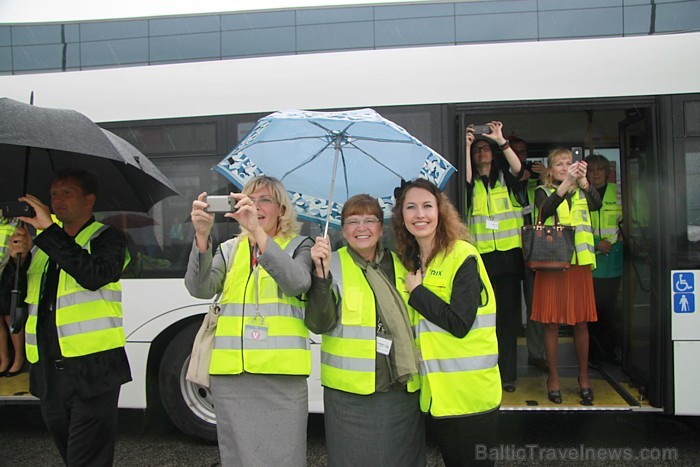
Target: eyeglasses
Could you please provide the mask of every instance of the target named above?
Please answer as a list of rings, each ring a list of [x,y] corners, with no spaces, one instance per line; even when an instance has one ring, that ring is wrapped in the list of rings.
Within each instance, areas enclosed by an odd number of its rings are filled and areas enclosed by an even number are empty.
[[[375,217],[363,218],[365,219],[353,218],[349,219],[343,222],[343,225],[349,227],[347,228],[353,229],[357,228],[362,225],[369,227],[373,227],[379,224],[380,220]]]
[[[257,206],[262,207],[267,207],[277,202],[272,198],[268,197],[263,197],[257,198],[249,197],[252,202]]]
[[[486,145],[481,145],[483,146],[475,147],[473,149],[474,153],[489,152],[491,152],[491,150],[490,146]]]

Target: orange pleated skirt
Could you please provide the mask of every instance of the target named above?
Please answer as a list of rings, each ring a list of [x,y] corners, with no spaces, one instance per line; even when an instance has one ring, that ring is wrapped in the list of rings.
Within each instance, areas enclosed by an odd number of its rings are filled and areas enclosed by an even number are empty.
[[[589,265],[583,266],[572,265],[568,271],[537,271],[535,275],[533,302],[532,320],[543,323],[554,323],[572,325],[582,322],[597,322],[597,317],[591,267]]]

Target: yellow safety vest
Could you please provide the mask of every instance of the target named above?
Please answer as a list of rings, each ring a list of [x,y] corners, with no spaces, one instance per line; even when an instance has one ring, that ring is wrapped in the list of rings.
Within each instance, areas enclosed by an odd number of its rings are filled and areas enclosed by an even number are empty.
[[[594,240],[590,213],[585,195],[579,188],[572,195],[571,209],[566,200],[562,201],[557,208],[557,215],[560,224],[575,227],[575,232],[574,239],[575,249],[571,263],[581,265],[590,265],[594,270],[596,266],[596,259],[594,249]],[[544,223],[546,225],[554,225],[554,216],[550,216]],[[548,189],[543,186],[539,186],[550,194],[554,192],[553,188]]]
[[[458,241],[447,255],[440,253],[430,264],[423,279],[423,285],[444,301],[450,303],[454,278],[459,268],[468,257],[476,257],[482,286],[481,300],[474,323],[465,337],[458,338],[426,319],[416,310],[411,309],[417,318],[415,325],[416,341],[421,357],[421,391],[420,400],[421,410],[435,417],[461,416],[492,411],[500,406],[502,393],[498,362],[498,347],[496,333],[496,307],[495,296],[482,259],[475,247],[464,241]]]
[[[125,337],[122,321],[121,286],[120,281],[109,283],[95,291],[85,289],[72,277],[61,269],[59,276],[56,298],[56,324],[61,355],[68,358],[87,355],[125,346]],[[40,249],[35,247],[32,260],[27,273],[27,290],[28,318],[25,326],[26,358],[32,363],[36,363],[39,359],[36,331],[38,315],[38,307],[43,279],[50,257]],[[108,227],[98,222],[93,222],[79,233],[74,239],[77,244],[90,252],[90,242],[101,234]],[[129,263],[129,254],[126,249],[124,268]]]
[[[622,245],[617,242],[620,234],[619,227],[619,223],[622,219],[622,207],[618,199],[616,185],[613,183],[608,183],[603,196],[601,209],[598,211],[591,212],[591,220],[594,237],[594,245],[598,243],[601,239],[609,241],[613,246],[607,256],[596,250],[596,268],[593,274],[593,278],[608,278],[621,276],[623,272],[623,256]]]
[[[509,190],[502,180],[497,181],[493,188],[486,187],[480,179],[475,179],[472,205],[467,219],[470,230],[475,240],[475,245],[479,253],[483,254],[495,251],[505,251],[521,247],[520,227],[522,223],[522,217],[518,215],[514,209]],[[498,222],[498,230],[487,228],[489,222]]]
[[[356,394],[367,395],[375,392],[376,384],[376,341],[377,325],[375,296],[362,271],[355,263],[345,246],[334,252],[331,264],[331,272],[334,279],[334,289],[341,299],[340,321],[334,329],[322,335],[321,356],[321,381],[324,386]],[[403,266],[395,255],[391,252],[394,265],[396,278],[405,276]],[[415,392],[420,388],[417,376],[408,386],[408,392]],[[405,290],[404,283],[396,280],[398,290]]]
[[[3,220],[0,224],[0,260],[2,260],[8,251],[8,246],[9,238],[13,235],[16,228],[16,223],[8,221]]]
[[[619,229],[618,224],[622,219],[622,207],[618,201],[617,196],[616,184],[608,183],[603,196],[601,209],[598,211],[591,212],[591,224],[596,241],[599,239],[606,240],[612,244],[617,242],[619,235]]]
[[[285,296],[273,278],[264,268],[258,265],[251,271],[250,243],[248,237],[242,237],[239,242],[233,263],[227,272],[220,301],[221,309],[217,324],[210,366],[210,374],[239,374],[244,372],[262,374],[310,375],[311,356],[308,330],[304,323],[304,303],[300,298]],[[292,238],[273,238],[276,243],[291,256],[305,238],[296,236]]]

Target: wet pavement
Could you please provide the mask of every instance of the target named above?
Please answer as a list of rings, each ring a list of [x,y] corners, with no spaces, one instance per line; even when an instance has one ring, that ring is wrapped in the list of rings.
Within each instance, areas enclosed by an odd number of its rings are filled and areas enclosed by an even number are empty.
[[[501,412],[499,431],[500,444],[490,451],[483,451],[483,455],[492,458],[498,466],[612,465],[656,466],[661,465],[700,465],[700,420],[696,417],[669,417],[658,413],[572,412]],[[218,466],[219,459],[217,446],[205,444],[181,434],[162,414],[155,411],[146,415],[141,411],[121,410],[120,423],[115,462],[119,466]],[[16,405],[12,406],[0,406],[0,465],[15,466],[61,466],[61,461],[43,424],[38,405]],[[326,465],[322,415],[310,415],[308,430],[308,461],[310,466]],[[443,465],[433,443],[429,443],[429,466]]]

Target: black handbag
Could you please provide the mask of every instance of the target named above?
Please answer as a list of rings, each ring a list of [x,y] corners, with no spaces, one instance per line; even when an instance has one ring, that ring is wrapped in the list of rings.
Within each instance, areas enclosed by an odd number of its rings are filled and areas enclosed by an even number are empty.
[[[536,225],[524,225],[521,229],[522,248],[526,267],[536,271],[540,270],[551,271],[563,271],[569,269],[574,251],[574,234],[576,230],[572,227],[559,224],[557,214],[554,215],[554,225],[543,225],[540,212]]]

